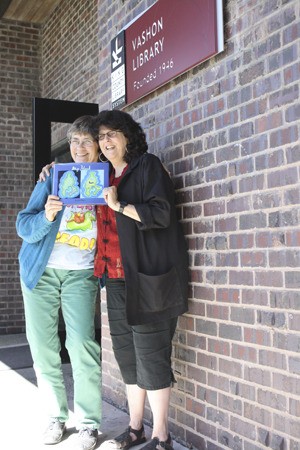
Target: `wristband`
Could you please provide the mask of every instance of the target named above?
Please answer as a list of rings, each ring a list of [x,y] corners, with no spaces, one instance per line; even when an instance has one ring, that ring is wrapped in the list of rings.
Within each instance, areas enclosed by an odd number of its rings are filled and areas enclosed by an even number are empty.
[[[121,201],[120,202],[120,206],[118,212],[122,214],[123,214],[124,209],[128,204],[127,202]]]

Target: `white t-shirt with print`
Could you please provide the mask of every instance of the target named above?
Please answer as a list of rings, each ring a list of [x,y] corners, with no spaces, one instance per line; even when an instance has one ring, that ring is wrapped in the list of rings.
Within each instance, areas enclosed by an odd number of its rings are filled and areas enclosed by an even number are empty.
[[[94,206],[88,205],[67,205],[64,211],[53,249],[48,262],[47,267],[58,269],[75,270],[94,268],[94,260],[96,245],[97,228],[96,223],[96,210]]]

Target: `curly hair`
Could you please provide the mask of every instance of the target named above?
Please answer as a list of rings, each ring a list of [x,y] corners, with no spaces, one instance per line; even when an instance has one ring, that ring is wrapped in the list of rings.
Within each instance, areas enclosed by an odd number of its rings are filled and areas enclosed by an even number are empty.
[[[78,118],[72,123],[67,132],[67,137],[69,141],[72,137],[73,133],[88,134],[90,134],[94,139],[94,140],[98,142],[98,128],[95,127],[95,116],[87,115],[85,115]]]
[[[148,147],[146,140],[146,136],[140,124],[135,121],[131,116],[131,115],[123,111],[117,110],[102,110],[95,118],[95,123],[99,131],[100,126],[104,126],[112,130],[117,130],[121,131],[128,140],[126,152],[124,156],[124,160],[128,163],[133,159],[141,155],[147,151]]]

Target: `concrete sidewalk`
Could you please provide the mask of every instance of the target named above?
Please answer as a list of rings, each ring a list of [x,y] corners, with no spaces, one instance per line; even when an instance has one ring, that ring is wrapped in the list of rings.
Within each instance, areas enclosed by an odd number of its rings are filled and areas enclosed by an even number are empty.
[[[42,415],[43,407],[39,402],[39,398],[34,371],[32,367],[20,368],[15,364],[8,364],[7,354],[10,354],[13,361],[15,355],[28,351],[27,341],[25,335],[0,335],[0,420],[1,425],[0,444],[1,449],[23,450],[29,448],[33,450],[45,450],[51,448],[42,444],[41,437],[47,423],[46,418]],[[114,437],[124,431],[128,424],[129,418],[127,414],[104,401],[102,407],[103,419],[98,441],[97,448],[101,448],[103,442]],[[61,442],[54,447],[58,450],[76,450],[76,434],[74,416],[72,411],[73,407],[73,386],[72,373],[70,364],[62,364],[70,408],[70,417],[67,425],[68,431]],[[187,449],[174,441],[174,450],[185,450]],[[145,427],[147,439],[151,437],[151,428]],[[133,447],[138,450],[144,445]],[[6,356],[1,358],[1,354]]]

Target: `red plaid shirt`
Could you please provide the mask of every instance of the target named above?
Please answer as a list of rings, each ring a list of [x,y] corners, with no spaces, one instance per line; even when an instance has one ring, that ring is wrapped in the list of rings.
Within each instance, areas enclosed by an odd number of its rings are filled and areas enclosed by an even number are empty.
[[[95,266],[94,272],[95,276],[101,278],[106,271],[109,278],[124,278],[124,273],[118,236],[117,231],[115,211],[114,211],[106,205],[99,205],[97,208],[97,252],[95,257],[94,268]],[[117,187],[127,169],[126,165],[120,177],[115,178],[113,171],[110,177],[110,186],[115,186]]]

